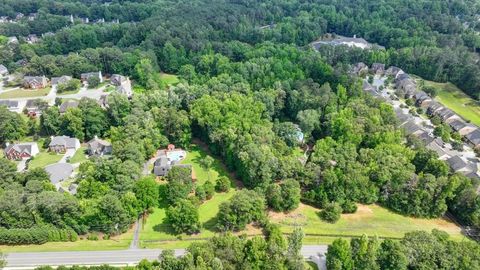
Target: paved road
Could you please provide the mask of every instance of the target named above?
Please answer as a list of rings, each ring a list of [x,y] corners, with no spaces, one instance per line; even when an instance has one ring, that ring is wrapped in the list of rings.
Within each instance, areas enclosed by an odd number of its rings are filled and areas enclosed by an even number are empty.
[[[48,252],[26,253],[11,253],[6,255],[7,265],[4,269],[32,269],[39,266],[50,265],[50,266],[69,265],[95,265],[108,264],[116,266],[120,266],[133,265],[137,263],[142,259],[152,260],[157,259],[162,250],[159,249],[131,249],[127,250],[105,251],[91,251],[69,252]],[[316,246],[306,246],[302,247],[302,253],[306,259],[315,256],[322,255],[320,261],[323,259],[328,246],[323,245],[318,245]],[[185,249],[178,249],[174,251],[177,256],[181,256],[185,253]]]

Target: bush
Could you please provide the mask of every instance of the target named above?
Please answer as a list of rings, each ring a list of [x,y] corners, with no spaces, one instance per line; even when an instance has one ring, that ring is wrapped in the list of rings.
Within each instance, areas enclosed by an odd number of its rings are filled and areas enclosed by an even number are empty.
[[[81,86],[81,84],[80,80],[76,79],[72,79],[64,83],[60,84],[57,85],[57,93],[61,93],[69,91],[74,91],[78,90]]]
[[[215,189],[218,192],[228,192],[230,187],[230,181],[227,176],[222,176],[218,178],[216,182]]]
[[[206,197],[206,193],[204,187],[205,186],[197,186],[195,191],[195,195],[199,200],[203,202],[204,200],[205,202],[207,195]]]
[[[94,233],[90,234],[87,236],[87,240],[96,241],[99,239],[98,235],[96,234],[92,234]]]
[[[88,88],[94,88],[98,86],[99,86],[100,82],[100,79],[96,76],[90,76],[92,77],[88,78],[87,83],[88,81]]]
[[[325,208],[325,209],[320,212],[320,217],[325,221],[332,223],[336,223],[340,218],[340,216],[343,210],[338,203],[329,203]]]
[[[211,181],[207,181],[203,186],[206,195],[206,199],[208,200],[212,198],[215,192],[215,188]]]
[[[354,213],[356,212],[358,207],[357,206],[353,201],[346,201],[346,202],[342,204],[343,213]]]

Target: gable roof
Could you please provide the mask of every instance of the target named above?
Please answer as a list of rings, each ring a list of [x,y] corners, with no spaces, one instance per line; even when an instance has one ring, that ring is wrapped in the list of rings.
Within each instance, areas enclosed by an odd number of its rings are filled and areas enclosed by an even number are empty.
[[[33,142],[29,143],[24,143],[10,144],[6,147],[5,152],[6,153],[7,153],[13,149],[15,151],[19,153],[26,153],[30,155],[32,154],[33,148],[33,147],[37,145],[37,143],[36,142]]]
[[[64,146],[67,148],[72,148],[76,147],[76,145],[77,139],[66,136],[54,136],[56,137],[52,137],[49,146]]]
[[[457,171],[468,168],[469,166],[469,164],[461,158],[458,156],[454,156],[446,160],[448,164],[449,164],[453,171],[457,172]],[[469,171],[471,171],[470,169]]]
[[[470,133],[465,136],[469,141],[475,145],[479,145],[480,143],[480,129],[477,128],[477,129]]]
[[[97,137],[94,138],[88,142],[87,143],[90,149],[96,149],[102,147],[106,147],[111,146],[111,143],[107,141],[100,139]]]
[[[75,100],[67,100],[60,105],[59,110],[60,113],[64,113],[70,108],[77,108],[79,104],[79,102]]]
[[[61,84],[65,83],[71,80],[72,78],[71,76],[63,75],[65,76],[57,77],[52,77],[51,82],[52,85]]]

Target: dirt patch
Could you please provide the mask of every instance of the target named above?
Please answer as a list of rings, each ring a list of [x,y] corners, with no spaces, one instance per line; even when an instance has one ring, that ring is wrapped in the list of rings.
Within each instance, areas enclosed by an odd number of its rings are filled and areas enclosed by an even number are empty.
[[[342,214],[342,218],[344,218],[350,220],[356,220],[370,217],[374,216],[373,211],[368,205],[357,204],[357,210],[355,213],[347,214]]]

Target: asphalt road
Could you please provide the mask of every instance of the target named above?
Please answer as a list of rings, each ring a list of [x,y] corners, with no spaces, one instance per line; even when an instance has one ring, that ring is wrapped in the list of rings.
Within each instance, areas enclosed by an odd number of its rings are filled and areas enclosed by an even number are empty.
[[[115,266],[122,266],[133,265],[144,259],[152,260],[157,259],[162,250],[159,249],[131,249],[127,250],[103,251],[57,252],[47,252],[25,253],[10,253],[6,255],[7,265],[4,269],[32,269],[36,267],[48,265],[52,266],[67,265],[96,265],[107,264]],[[327,249],[326,245],[309,246],[302,246],[302,254],[306,258],[325,254]],[[177,256],[181,256],[185,253],[185,249],[178,249],[174,251]],[[324,258],[323,255],[319,258]]]

